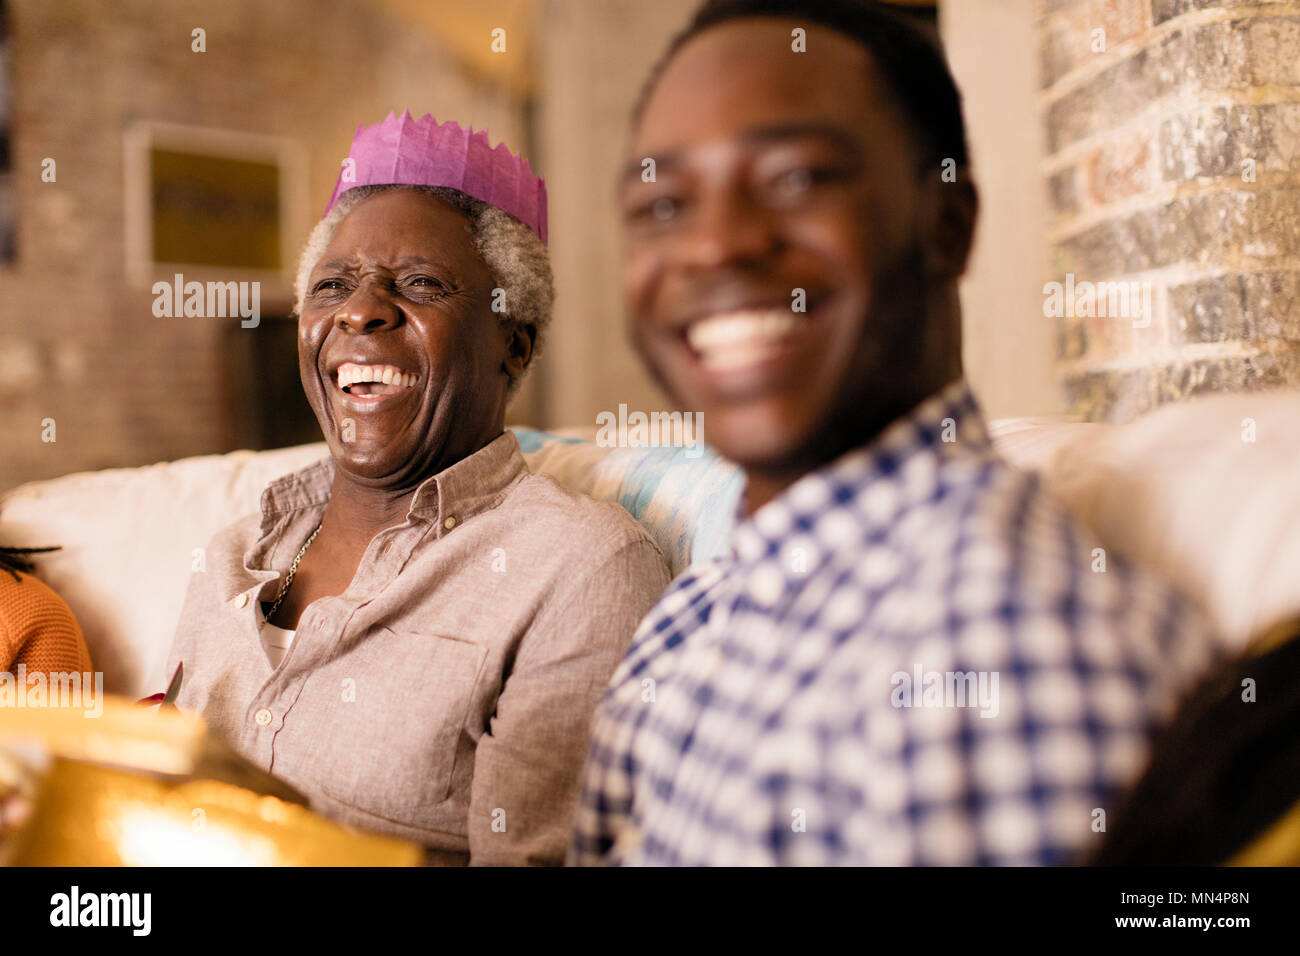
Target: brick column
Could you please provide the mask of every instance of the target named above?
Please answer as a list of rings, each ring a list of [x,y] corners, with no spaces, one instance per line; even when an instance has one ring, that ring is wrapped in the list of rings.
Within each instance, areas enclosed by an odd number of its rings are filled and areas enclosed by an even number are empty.
[[[1059,328],[1059,358],[1071,408],[1092,420],[1125,421],[1157,405],[1204,392],[1240,391],[1300,381],[1300,4],[1238,0],[1042,0],[1042,103],[1047,135],[1046,175],[1051,213],[1049,240],[1052,285],[1045,294],[1045,319]]]

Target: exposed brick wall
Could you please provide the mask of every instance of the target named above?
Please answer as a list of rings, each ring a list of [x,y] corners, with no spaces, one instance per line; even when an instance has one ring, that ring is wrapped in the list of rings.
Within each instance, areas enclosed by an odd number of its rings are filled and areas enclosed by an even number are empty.
[[[1159,404],[1207,391],[1241,390],[1300,381],[1300,134],[1300,4],[1235,0],[1044,0],[1041,24],[1042,95],[1047,137],[1046,175],[1051,213],[1049,280],[1064,283],[1068,273],[1078,282],[1130,281],[1151,284],[1151,315],[1048,317],[1059,324],[1059,353],[1071,406],[1092,420],[1124,421]]]
[[[433,38],[390,16],[382,5],[345,0],[224,0],[220,3],[146,0],[7,0],[12,52],[13,173],[18,211],[17,262],[0,270],[0,488],[84,469],[135,465],[230,449],[236,442],[229,370],[223,367],[221,340],[231,319],[155,319],[150,290],[130,287],[124,276],[123,134],[131,120],[145,119],[290,137],[302,145],[309,159],[308,213],[320,215],[358,122],[372,122],[403,106],[487,128],[495,140],[522,143],[524,113],[507,94],[473,79]],[[262,314],[287,306],[285,291],[263,289]],[[42,158],[57,159],[57,183],[41,182]],[[207,53],[191,52],[191,29],[205,28]],[[56,419],[57,442],[41,442],[41,421]],[[312,225],[310,220],[290,225],[296,245]]]

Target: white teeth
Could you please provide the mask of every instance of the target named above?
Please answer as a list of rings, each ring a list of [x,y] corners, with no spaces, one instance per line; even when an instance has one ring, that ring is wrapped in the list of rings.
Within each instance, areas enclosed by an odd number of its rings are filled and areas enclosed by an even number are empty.
[[[414,373],[406,373],[396,367],[383,365],[373,366],[362,366],[351,363],[345,363],[337,369],[337,382],[340,389],[359,383],[372,383],[393,384],[402,387],[412,387],[419,380]]]
[[[712,316],[692,323],[687,330],[687,338],[690,345],[700,356],[702,364],[712,370],[736,368],[760,361],[776,351],[782,338],[807,321],[806,315],[794,312],[787,307],[761,310],[744,310]]]

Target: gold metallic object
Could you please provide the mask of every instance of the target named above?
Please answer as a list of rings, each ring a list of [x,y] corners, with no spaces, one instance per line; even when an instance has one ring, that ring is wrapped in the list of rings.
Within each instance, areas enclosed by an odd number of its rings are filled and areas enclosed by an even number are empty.
[[[12,791],[23,768],[45,763],[46,769],[36,771],[31,814],[17,832],[0,838],[6,864],[14,865],[71,866],[164,865],[346,865],[350,866],[419,865],[423,850],[413,843],[345,828],[308,810],[304,796],[256,767],[208,734],[202,720],[192,713],[144,708],[121,698],[104,697],[99,715],[79,707],[4,707],[0,709],[0,779]]]
[[[421,849],[404,841],[347,830],[297,805],[214,780],[189,780],[177,783],[115,769],[57,759],[38,787],[33,814],[16,836],[8,864],[24,866],[409,866],[420,863]]]
[[[207,736],[204,723],[198,716],[178,711],[159,712],[154,709],[133,704],[125,699],[105,696],[84,707],[37,706],[0,707],[0,746],[29,744],[66,758],[113,765],[166,774],[191,774],[200,762]]]
[[[1226,862],[1227,866],[1285,866],[1289,867],[1300,866],[1300,805],[1295,805],[1260,836],[1233,857]]]
[[[270,609],[264,616],[264,620],[268,622],[278,609],[294,580],[298,567],[308,548],[313,542],[321,529],[321,524],[319,523],[302,546],[292,562],[284,580]]]

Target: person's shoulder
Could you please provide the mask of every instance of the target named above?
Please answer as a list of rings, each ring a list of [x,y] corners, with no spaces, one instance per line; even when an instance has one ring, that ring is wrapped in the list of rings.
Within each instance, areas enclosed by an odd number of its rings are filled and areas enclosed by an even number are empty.
[[[1016,576],[1026,567],[1054,568],[1058,574],[1076,574],[1083,557],[1090,553],[1090,539],[1050,494],[1037,474],[1019,469],[992,453],[941,463],[934,494],[914,503],[902,520],[897,521],[887,536],[887,544],[916,566],[924,579],[950,571],[956,577],[973,576],[981,578]],[[870,542],[854,540],[852,546],[860,549]]]
[[[207,557],[212,558],[214,551],[237,550],[241,557],[247,547],[260,537],[263,517],[260,513],[254,512],[239,517],[223,527],[214,534],[207,545]]]
[[[1025,569],[1050,567],[1063,576],[1089,573],[1099,558],[1100,545],[1093,534],[1071,515],[1036,473],[1020,469],[997,457],[985,462],[978,476],[962,484],[943,508],[945,520],[952,520],[960,532],[961,545],[975,549],[983,564],[1004,568],[1018,574]],[[1035,574],[1030,577],[1048,582],[1050,575]]]
[[[727,579],[729,571],[733,566],[729,558],[725,556],[719,556],[692,564],[675,577],[658,602],[651,616],[659,617],[674,617],[689,609],[698,609],[711,606],[719,590]]]
[[[260,513],[251,513],[238,518],[214,533],[203,545],[198,554],[192,554],[192,559],[201,556],[201,560],[195,562],[186,589],[187,599],[203,598],[208,601],[221,587],[220,582],[226,580],[228,574],[242,571],[244,564],[244,556],[261,535],[262,517]]]
[[[997,481],[998,504],[985,510],[983,527],[1013,550],[1022,569],[1038,565],[1054,568],[1060,575],[1074,577],[1081,592],[1102,597],[1122,588],[1131,598],[1156,598],[1162,601],[1179,599],[1183,596],[1156,572],[1105,545],[1097,535],[1066,508],[1039,475],[1006,465],[1004,476]],[[1048,574],[1034,574],[1033,578],[1050,585],[1051,579]]]
[[[1125,632],[1164,633],[1171,625],[1189,632],[1206,630],[1198,605],[1155,571],[1111,549],[1063,506],[1040,476],[992,457],[964,479],[953,484],[951,493],[940,500],[933,518],[917,537],[918,559],[937,560],[936,548],[946,549],[948,561],[941,563],[962,586],[962,594],[1001,594],[989,612],[1017,617],[1050,617],[1068,626],[1106,618],[1112,630],[1118,623]]]
[[[241,560],[244,551],[262,536],[264,524],[301,508],[323,505],[328,501],[334,470],[333,461],[328,457],[323,457],[305,466],[269,480],[261,492],[257,509],[237,516],[213,535],[208,549],[232,547],[238,550]]]
[[[55,619],[75,624],[75,618],[67,604],[59,594],[38,578],[21,571],[13,573],[0,570],[0,615],[10,622]]]
[[[690,565],[680,573],[661,594],[638,628],[638,637],[654,635],[671,638],[675,635],[680,639],[708,621],[727,580],[730,563],[724,556]]]
[[[679,655],[692,635],[709,621],[714,612],[714,606],[727,579],[728,560],[720,557],[691,565],[673,580],[638,626],[624,658],[611,681],[612,686],[624,686],[629,681],[639,681],[648,676],[662,677],[671,672]]]
[[[509,500],[510,506],[527,512],[529,528],[553,540],[556,548],[571,552],[608,555],[633,545],[647,545],[662,556],[657,545],[644,527],[623,507],[614,501],[600,500],[565,487],[548,474],[530,473],[523,478],[513,490]]]
[[[973,630],[986,635],[990,628],[1005,635],[1004,648],[1029,660],[1049,659],[1053,648],[1066,652],[1088,669],[1119,667],[1129,673],[1184,675],[1202,670],[1215,656],[1218,643],[1212,624],[1198,603],[1155,570],[1109,548],[1057,500],[1040,476],[1001,462],[990,471],[964,510],[965,520],[958,534],[961,548],[954,562],[957,600]]]
[[[39,636],[62,635],[63,639],[83,643],[80,626],[74,614],[64,599],[52,588],[39,579],[23,572],[10,573],[0,570],[0,665],[9,661],[33,638]]]

